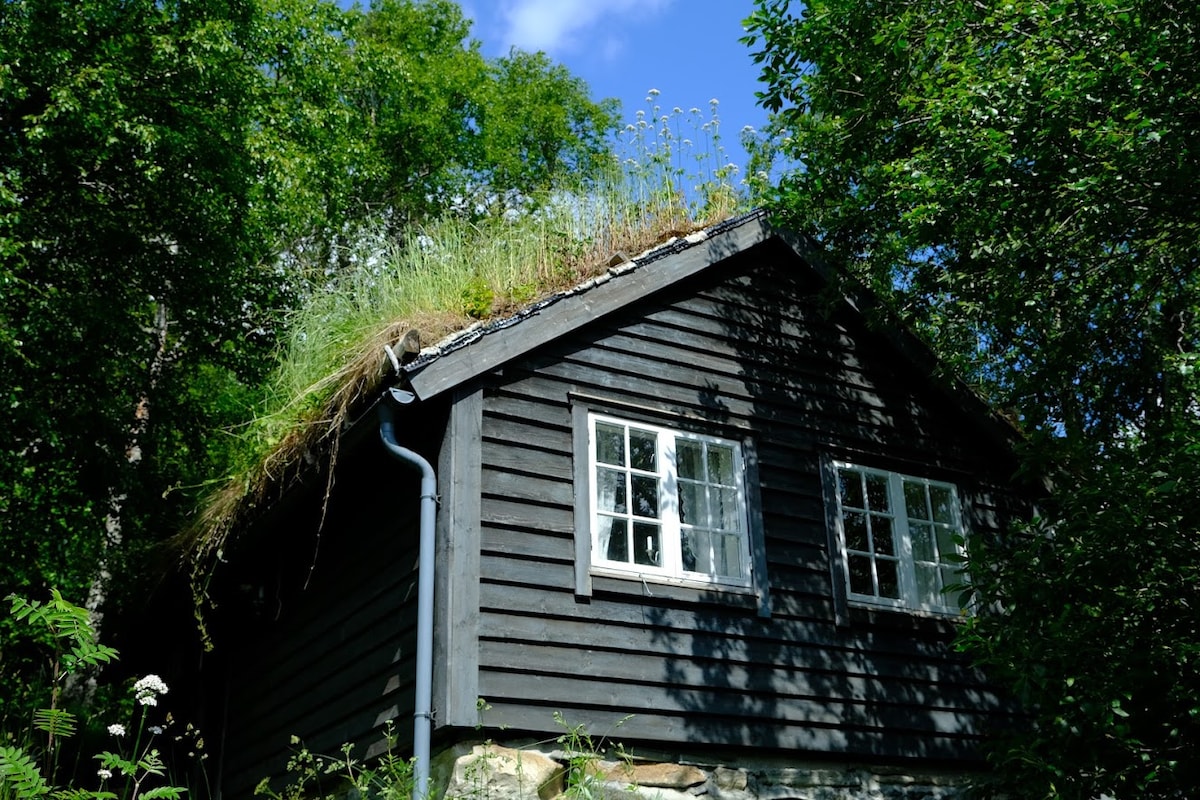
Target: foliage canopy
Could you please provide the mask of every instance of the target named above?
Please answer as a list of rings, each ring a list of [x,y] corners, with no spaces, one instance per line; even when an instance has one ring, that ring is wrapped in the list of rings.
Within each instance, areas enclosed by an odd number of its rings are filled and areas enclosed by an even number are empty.
[[[614,108],[591,100],[585,85],[542,55],[516,52],[495,60],[483,57],[459,8],[446,0],[377,0],[366,10],[345,10],[328,0],[11,0],[0,5],[0,376],[6,420],[0,451],[0,584],[39,593],[56,586],[77,602],[120,604],[98,579],[111,572],[136,596],[138,556],[175,532],[227,446],[219,432],[252,417],[257,385],[269,371],[283,319],[291,309],[345,268],[356,244],[380,231],[399,236],[420,221],[448,213],[475,218],[534,207],[545,193],[594,178],[605,161]],[[7,679],[15,680],[31,662],[15,647],[5,650]],[[11,638],[11,626],[0,621],[0,642]]]
[[[813,0],[802,10],[784,0],[758,0],[746,37],[764,71],[760,102],[773,113],[774,146],[794,164],[776,191],[775,207],[789,226],[815,235],[854,274],[891,301],[952,366],[1020,420],[1029,436],[1028,467],[1057,485],[1033,531],[974,549],[970,568],[983,601],[1003,601],[1003,611],[978,616],[963,645],[1018,689],[1033,720],[996,753],[1010,796],[1181,796],[1196,785],[1200,724],[1196,617],[1200,535],[1190,484],[1200,462],[1200,421],[1194,376],[1200,302],[1199,152],[1192,145],[1200,100],[1200,9],[1163,0],[1016,0],[1012,2]]]

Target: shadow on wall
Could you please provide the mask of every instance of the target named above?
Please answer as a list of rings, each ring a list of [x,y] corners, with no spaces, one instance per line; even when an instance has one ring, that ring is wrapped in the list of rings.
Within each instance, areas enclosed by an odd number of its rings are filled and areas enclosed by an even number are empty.
[[[662,660],[661,681],[690,738],[694,742],[736,742],[760,748],[855,756],[875,760],[979,758],[975,749],[987,719],[1001,704],[976,673],[952,651],[953,623],[890,611],[852,610],[847,624],[837,625],[819,464],[823,453],[910,472],[926,469],[952,476],[966,498],[983,492],[976,474],[986,467],[966,417],[923,376],[829,291],[812,272],[784,254],[757,249],[738,257],[748,260],[737,281],[713,281],[701,294],[719,313],[723,338],[738,366],[737,378],[715,376],[698,390],[697,403],[712,423],[729,422],[731,397],[749,397],[751,436],[756,446],[773,616],[763,620],[721,591],[705,591],[698,605],[659,601],[644,612],[657,647],[675,654]]]

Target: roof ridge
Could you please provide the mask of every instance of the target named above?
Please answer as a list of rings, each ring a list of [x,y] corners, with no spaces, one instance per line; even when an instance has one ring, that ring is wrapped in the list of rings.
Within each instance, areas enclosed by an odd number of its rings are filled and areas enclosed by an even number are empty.
[[[421,350],[417,356],[401,368],[405,374],[411,374],[440,358],[470,345],[492,333],[512,327],[562,300],[588,291],[611,280],[662,259],[699,245],[710,238],[754,219],[766,216],[765,209],[757,208],[748,212],[728,218],[712,225],[682,236],[673,236],[633,257],[610,267],[602,273],[592,277],[570,288],[554,292],[504,317],[476,322],[445,337],[438,342]]]

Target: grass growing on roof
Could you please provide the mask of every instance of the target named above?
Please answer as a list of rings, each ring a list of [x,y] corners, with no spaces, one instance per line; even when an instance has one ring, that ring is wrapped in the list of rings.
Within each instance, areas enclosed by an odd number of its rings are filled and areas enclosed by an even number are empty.
[[[219,554],[245,511],[288,486],[307,462],[336,462],[338,435],[349,418],[377,394],[390,367],[383,346],[396,344],[408,329],[417,329],[425,346],[478,320],[498,317],[603,272],[613,253],[637,254],[668,238],[708,226],[741,211],[748,201],[720,147],[715,102],[709,120],[703,122],[696,109],[662,116],[653,91],[647,99],[653,125],[642,112],[616,144],[613,175],[585,193],[559,193],[526,212],[476,220],[453,216],[407,233],[402,241],[365,241],[348,269],[334,276],[289,318],[280,360],[265,390],[258,417],[236,434],[229,477],[208,499],[182,544],[190,557],[199,613],[214,556]],[[680,124],[697,125],[697,137],[711,148],[704,153],[680,133]]]

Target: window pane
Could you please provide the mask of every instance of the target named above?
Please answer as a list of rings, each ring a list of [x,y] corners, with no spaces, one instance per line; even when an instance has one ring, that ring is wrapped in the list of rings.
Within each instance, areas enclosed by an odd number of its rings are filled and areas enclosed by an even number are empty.
[[[957,586],[965,583],[965,577],[960,569],[956,567],[941,567],[942,587]],[[956,597],[943,594],[941,602],[946,605],[950,605],[956,602]]]
[[[870,596],[875,594],[871,575],[871,558],[866,556],[858,556],[852,555],[848,557],[849,561],[850,588],[851,592]]]
[[[712,488],[709,493],[715,507],[711,508],[714,526],[726,531],[739,531],[741,527],[737,491],[733,489],[720,489]]]
[[[596,460],[601,463],[625,466],[624,452],[624,428],[603,423],[596,423]]]
[[[884,559],[877,559],[876,564],[879,586],[879,597],[899,598],[899,585],[897,569],[897,562]]]
[[[605,554],[605,558],[612,561],[629,562],[628,535],[628,522],[624,519],[606,517],[597,515],[596,525],[598,533],[598,549]]]
[[[930,486],[930,493],[933,509],[932,519],[938,522],[950,524],[955,524],[953,495],[947,487]]]
[[[712,540],[714,555],[713,573],[723,577],[740,577],[742,573],[740,541],[736,535],[725,535],[713,534]]]
[[[912,481],[904,481],[904,493],[907,516],[914,519],[925,520],[930,519],[926,498],[924,484]]]
[[[866,522],[866,514],[859,512],[847,512],[844,517],[843,525],[846,539],[846,545],[848,549],[866,552],[870,551]]]
[[[938,581],[938,568],[929,565],[917,564],[915,568],[919,601],[923,604],[942,605],[941,587]]]
[[[891,518],[870,515],[872,539],[875,553],[890,555],[895,555],[894,537],[892,527],[892,522]]]
[[[633,498],[633,513],[645,517],[658,518],[658,479],[650,476],[633,475],[631,479]]]
[[[690,529],[681,530],[682,565],[684,570],[694,572],[708,572],[708,534],[704,532]]]
[[[709,443],[708,448],[708,482],[713,483],[718,483],[731,486],[735,483],[733,451],[729,446],[713,444]]]
[[[626,472],[604,468],[597,468],[597,510],[618,513],[627,513],[627,508],[625,478]]]
[[[954,532],[952,529],[938,526],[936,531],[939,560],[945,562],[948,556],[952,556],[959,552],[956,544],[954,541]]]
[[[864,502],[861,481],[861,475],[857,471],[840,469],[838,473],[839,490],[843,505],[860,509],[865,507]]]
[[[657,472],[657,435],[653,432],[630,429],[630,466],[636,469]]]
[[[910,521],[909,528],[912,541],[912,551],[914,560],[930,562],[936,560],[933,545],[933,535],[931,525],[918,523]]]
[[[878,475],[868,475],[866,479],[868,508],[873,511],[886,512],[890,510],[890,506],[888,494],[888,481],[886,477]]]
[[[703,447],[701,443],[685,439],[676,439],[676,456],[678,477],[684,479],[703,480]]]
[[[705,487],[702,485],[680,481],[678,485],[680,496],[680,519],[683,524],[696,525],[707,527],[711,526],[706,503]]]
[[[657,566],[661,565],[661,528],[657,524],[637,522],[633,524],[635,562],[639,564]]]

